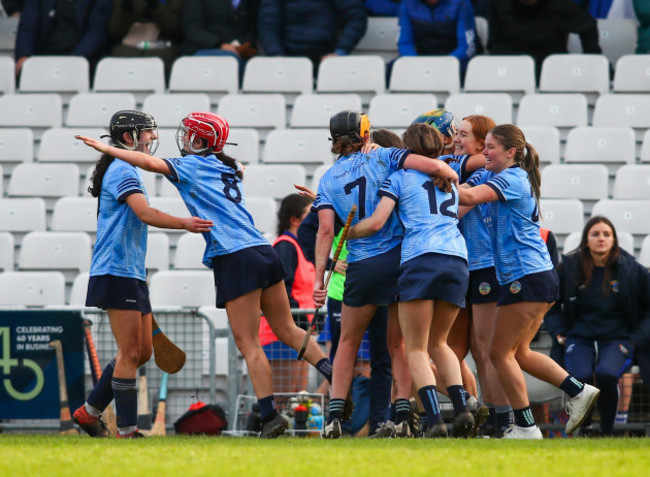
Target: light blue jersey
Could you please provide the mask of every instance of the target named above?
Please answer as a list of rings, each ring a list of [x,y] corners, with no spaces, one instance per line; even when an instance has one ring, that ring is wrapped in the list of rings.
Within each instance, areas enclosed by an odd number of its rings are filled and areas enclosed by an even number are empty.
[[[197,155],[189,155],[179,158],[165,159],[172,173],[167,178],[175,185],[191,214],[203,219],[212,220],[213,224],[211,231],[202,234],[207,243],[202,262],[208,267],[212,269],[212,259],[216,256],[230,254],[246,248],[269,244],[268,240],[256,229],[251,214],[246,210],[240,179],[236,176],[234,170],[212,155],[206,157]]]
[[[398,216],[405,229],[405,236],[402,243],[401,254],[401,264],[425,253],[436,253],[456,256],[467,260],[467,252],[464,239],[458,228],[458,191],[454,185],[451,193],[442,192],[434,183],[431,177],[421,172],[413,170],[400,170],[390,176],[384,183],[378,195],[389,197],[397,203]]]
[[[360,152],[340,158],[322,177],[319,184],[317,197],[313,207],[317,210],[326,209],[333,209],[341,221],[345,222],[352,207],[355,203],[359,207],[352,223],[353,225],[372,215],[379,201],[378,192],[383,182],[388,176],[402,167],[410,151],[396,148],[378,148],[366,154]],[[351,240],[347,243],[348,253],[347,261],[351,263],[383,254],[399,245],[403,236],[403,228],[394,212],[379,232],[369,237]]]
[[[493,250],[489,231],[486,224],[485,219],[489,212],[489,204],[478,204],[471,209],[460,219],[461,232],[465,238],[468,252],[468,268],[471,271],[494,267]],[[482,168],[477,170],[468,180],[470,183],[475,177],[480,179],[486,171]]]
[[[459,176],[459,184],[464,184],[471,174],[472,173],[468,174],[466,168],[470,155],[451,155],[447,155],[439,156],[438,159],[442,160],[448,164]]]
[[[147,195],[141,180],[140,171],[135,167],[119,159],[114,159],[109,166],[103,178],[98,204],[97,231],[97,237],[93,251],[90,276],[97,276],[108,275],[146,280],[145,260],[147,245],[147,225],[140,220],[126,202],[127,196],[137,193]]]
[[[492,188],[499,197],[498,201],[489,203],[489,210],[486,221],[495,253],[494,257],[497,279],[502,286],[524,276],[554,269],[546,245],[541,237],[539,229],[539,210],[526,172],[516,165],[495,174],[489,170],[474,176],[467,182],[473,186],[485,184]]]

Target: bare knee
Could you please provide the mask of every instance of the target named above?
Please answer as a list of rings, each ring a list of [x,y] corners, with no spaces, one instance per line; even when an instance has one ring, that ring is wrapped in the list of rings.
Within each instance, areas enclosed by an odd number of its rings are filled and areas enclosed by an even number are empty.
[[[141,351],[139,347],[130,348],[119,350],[117,357],[117,359],[121,364],[133,369],[137,368],[140,364],[141,360]]]
[[[140,355],[138,366],[141,366],[145,364],[151,359],[152,353],[152,349],[153,348],[150,347],[142,349],[141,348]]]

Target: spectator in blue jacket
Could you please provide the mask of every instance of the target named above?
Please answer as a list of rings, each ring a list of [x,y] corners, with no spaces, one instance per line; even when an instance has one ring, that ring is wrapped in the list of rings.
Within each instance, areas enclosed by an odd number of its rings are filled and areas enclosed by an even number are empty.
[[[476,30],[474,18],[474,10],[470,0],[402,0],[399,17],[400,31],[398,46],[400,56],[437,55],[453,55],[460,61],[462,71],[464,71],[468,61],[476,53]]]
[[[14,54],[16,62],[16,74],[18,75],[25,60],[32,55],[65,55],[84,56],[93,64],[108,51],[108,24],[112,10],[112,0],[71,0],[64,2],[58,2],[54,0],[26,0],[20,17]]]
[[[260,44],[265,56],[302,56],[309,57],[316,67],[324,57],[332,55],[346,56],[354,49],[365,33],[367,25],[367,14],[362,0],[261,0],[258,18],[258,31]]]
[[[582,382],[591,383],[595,380],[601,392],[598,403],[600,411],[600,434],[605,436],[613,434],[619,396],[618,387],[619,378],[633,364],[635,356],[645,378],[648,374],[648,332],[650,328],[650,274],[633,256],[619,248],[615,228],[610,220],[601,216],[594,216],[585,224],[580,245],[576,251],[564,256],[558,273],[560,280],[560,300],[544,319],[555,340],[566,348],[564,361],[566,370]],[[582,426],[590,424],[590,418]]]
[[[365,0],[365,6],[369,16],[390,16],[394,17],[398,16],[399,12],[400,4],[401,0]]]

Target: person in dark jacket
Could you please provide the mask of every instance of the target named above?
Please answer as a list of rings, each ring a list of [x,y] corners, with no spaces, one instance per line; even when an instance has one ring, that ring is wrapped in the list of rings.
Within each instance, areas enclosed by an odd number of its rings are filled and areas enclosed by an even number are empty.
[[[181,17],[184,0],[113,0],[113,11],[109,24],[109,35],[113,43],[111,52],[111,56],[126,57],[159,57],[164,61],[166,78],[169,78],[173,63],[178,56],[178,47],[183,37]]]
[[[468,61],[476,52],[476,31],[473,6],[470,0],[402,0],[399,16],[400,31],[398,46],[400,56],[435,55],[451,55],[457,57],[461,65],[461,71],[464,71]]]
[[[638,36],[636,52],[638,54],[645,54],[650,53],[650,3],[645,0],[633,0],[633,5],[635,14],[639,22],[638,31]]]
[[[258,27],[260,44],[265,55],[270,56],[308,56],[316,67],[324,57],[332,55],[346,56],[354,49],[365,33],[367,25],[367,14],[362,0],[261,0],[258,18]]]
[[[24,7],[25,0],[0,0],[0,17],[5,15],[11,17],[19,17],[21,12]]]
[[[20,18],[17,34],[14,55],[16,62],[16,74],[19,74],[25,60],[32,55],[69,55],[86,57],[92,64],[108,51],[108,24],[112,9],[112,0],[73,0],[66,2],[58,2],[54,0],[26,0]]]
[[[559,269],[560,285],[560,306],[546,317],[547,326],[557,341],[566,346],[565,361],[566,370],[582,382],[589,383],[595,381],[601,390],[599,402],[601,435],[613,435],[618,399],[618,379],[633,364],[633,355],[637,353],[644,358],[638,363],[647,362],[648,346],[648,329],[650,325],[650,273],[630,255],[619,247],[615,229],[611,221],[605,217],[595,216],[590,219],[584,227],[580,247],[575,251],[564,257]]]
[[[579,34],[584,53],[602,53],[599,45],[597,23],[587,10],[571,0],[492,0],[490,5],[488,51],[494,55],[528,54],[535,59],[538,76],[544,59],[551,54],[568,53],[567,44],[569,32]]]
[[[239,61],[241,76],[245,67],[246,60],[256,54],[257,36],[257,16],[259,8],[259,0],[241,0],[237,3],[232,0],[185,0],[183,9],[182,24],[184,36],[184,41],[181,47],[181,54],[205,56],[213,55],[222,56],[233,56]]]

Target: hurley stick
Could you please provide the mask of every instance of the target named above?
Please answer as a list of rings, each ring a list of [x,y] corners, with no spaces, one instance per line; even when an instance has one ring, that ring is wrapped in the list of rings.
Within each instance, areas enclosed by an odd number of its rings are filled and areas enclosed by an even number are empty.
[[[182,369],[186,360],[186,353],[170,340],[162,331],[152,314],[152,336],[154,356],[156,364],[161,370],[171,374],[176,373]]]
[[[324,289],[327,290],[329,282],[340,254],[348,232],[357,209],[357,205],[353,205],[348,216],[340,237],[337,247],[335,251],[331,267],[328,272],[324,285]],[[317,307],[312,320],[312,325],[307,330],[297,356],[297,360],[301,360],[303,357],[308,345],[310,337],[315,328],[321,307]]]
[[[168,373],[164,372],[162,374],[160,386],[158,407],[154,423],[150,435],[153,436],[165,436],[166,434],[165,411],[166,413],[166,401],[167,393]]]
[[[60,340],[56,340],[49,343],[55,350],[56,356],[59,386],[60,406],[60,427],[59,434],[79,434],[73,423],[69,407],[64,365],[63,356],[62,345]]]

